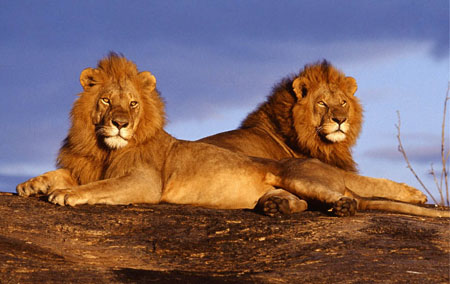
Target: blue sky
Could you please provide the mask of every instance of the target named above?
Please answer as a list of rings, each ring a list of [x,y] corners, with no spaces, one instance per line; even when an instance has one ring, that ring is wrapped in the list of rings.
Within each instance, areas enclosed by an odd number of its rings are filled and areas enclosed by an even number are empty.
[[[210,1],[0,1],[0,51],[3,56],[0,65],[0,142],[0,190],[13,191],[16,183],[53,168],[58,149],[69,127],[68,115],[71,105],[81,89],[78,78],[82,69],[95,66],[98,60],[112,51],[120,52],[135,62],[141,70],[149,70],[156,76],[158,87],[165,99],[169,121],[167,130],[180,139],[195,139],[237,127],[242,119],[268,95],[272,86],[284,76],[298,71],[306,64],[325,58],[348,75],[356,77],[359,87],[357,94],[365,107],[365,121],[362,134],[354,152],[361,173],[368,176],[385,177],[419,187],[397,151],[396,133],[397,109],[401,113],[404,145],[415,167],[432,189],[433,181],[426,175],[431,163],[438,164],[443,102],[449,81],[449,4],[447,0],[345,1]]]

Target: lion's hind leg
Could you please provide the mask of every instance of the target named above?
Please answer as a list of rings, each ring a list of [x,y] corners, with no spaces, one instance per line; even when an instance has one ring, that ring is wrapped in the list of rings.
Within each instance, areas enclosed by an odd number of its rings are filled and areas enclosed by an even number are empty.
[[[301,199],[294,195],[282,189],[273,189],[260,198],[257,205],[257,210],[265,214],[270,216],[274,216],[280,214],[290,214],[305,211],[308,206],[306,201]]]
[[[345,181],[345,186],[360,196],[369,198],[376,197],[387,198],[387,199],[416,204],[424,204],[427,200],[427,196],[417,189],[406,184],[402,183],[398,183],[387,179],[367,177],[350,172],[341,171]]]
[[[270,184],[274,186],[283,188],[301,198],[313,201],[318,201],[329,206],[330,210],[329,210],[333,215],[341,217],[354,215],[356,213],[357,205],[356,199],[351,196],[347,196],[336,190],[331,190],[337,185],[329,181],[321,181],[312,177],[302,177],[299,175],[284,172],[281,176],[277,176],[271,173],[266,174],[266,181]]]
[[[400,213],[420,216],[437,217],[446,218],[450,218],[450,211],[441,210],[433,209],[411,204],[389,200],[383,199],[374,199],[358,197],[358,209],[365,210],[380,210],[390,212]]]
[[[356,199],[349,197],[342,197],[337,201],[332,204],[331,213],[336,216],[340,217],[344,217],[351,216],[355,215],[357,207],[357,203]]]

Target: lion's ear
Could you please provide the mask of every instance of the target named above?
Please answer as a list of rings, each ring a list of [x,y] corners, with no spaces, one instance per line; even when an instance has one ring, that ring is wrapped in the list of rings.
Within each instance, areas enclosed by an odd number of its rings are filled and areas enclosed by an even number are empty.
[[[100,81],[99,75],[100,71],[96,69],[90,68],[86,68],[81,72],[80,79],[80,83],[85,91],[89,89],[99,83]]]
[[[293,81],[292,86],[294,91],[297,96],[298,99],[304,98],[307,94],[308,90],[308,85],[309,81],[306,78],[302,77],[298,77]]]
[[[153,91],[156,87],[156,78],[148,71],[143,71],[138,74],[138,76],[141,82],[142,86],[150,91]]]
[[[353,77],[347,77],[345,78],[346,82],[346,90],[349,94],[354,95],[358,87],[356,81]]]

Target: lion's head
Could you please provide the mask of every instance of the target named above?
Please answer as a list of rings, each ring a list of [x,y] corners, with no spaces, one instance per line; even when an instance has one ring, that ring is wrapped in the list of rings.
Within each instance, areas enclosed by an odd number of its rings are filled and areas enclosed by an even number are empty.
[[[303,143],[312,138],[312,134],[317,143],[331,144],[344,143],[350,146],[354,144],[361,129],[362,117],[362,109],[357,99],[354,95],[357,89],[356,80],[351,77],[347,77],[324,60],[321,64],[307,65],[301,73],[293,80],[292,87],[297,98],[297,102],[292,109],[294,126],[297,130],[299,143]]]
[[[85,128],[89,130],[88,136],[95,136],[99,143],[112,150],[122,148],[131,143],[141,143],[153,135],[156,130],[162,128],[164,123],[164,112],[162,102],[155,90],[157,80],[149,71],[139,72],[134,63],[112,52],[108,57],[100,61],[97,68],[88,68],[82,71],[80,78],[80,82],[84,90],[81,94],[72,111],[73,126],[76,127],[79,122],[83,123]]]
[[[136,65],[122,56],[112,53],[109,56],[99,61],[97,68],[88,68],[82,71],[80,80],[83,90],[74,104],[71,113],[72,125],[61,149],[58,159],[58,166],[67,168],[80,167],[80,169],[72,169],[76,176],[89,176],[91,173],[77,174],[75,173],[84,171],[81,165],[74,164],[74,157],[84,157],[94,163],[100,163],[116,151],[142,144],[151,138],[157,131],[162,129],[165,122],[164,105],[156,89],[156,79],[149,71],[138,72]]]
[[[266,123],[296,152],[304,156],[319,159],[329,164],[348,170],[356,171],[356,165],[351,156],[351,148],[355,143],[361,130],[362,120],[362,108],[358,100],[354,95],[357,89],[356,79],[347,77],[324,60],[318,64],[306,65],[298,75],[283,79],[281,83],[276,86],[266,102],[244,120],[241,128],[254,127]]]

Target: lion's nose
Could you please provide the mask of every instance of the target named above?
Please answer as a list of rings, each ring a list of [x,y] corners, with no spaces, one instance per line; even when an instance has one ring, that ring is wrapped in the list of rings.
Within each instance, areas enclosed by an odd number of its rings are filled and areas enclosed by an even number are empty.
[[[345,117],[333,117],[332,120],[338,124],[339,124],[339,125],[343,123],[348,119]]]
[[[112,120],[112,124],[118,128],[120,130],[122,128],[124,128],[128,126],[129,122],[127,119],[123,118],[116,118]]]

